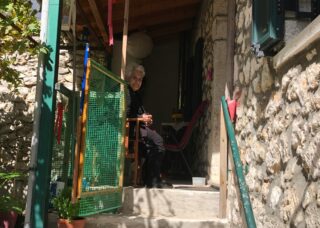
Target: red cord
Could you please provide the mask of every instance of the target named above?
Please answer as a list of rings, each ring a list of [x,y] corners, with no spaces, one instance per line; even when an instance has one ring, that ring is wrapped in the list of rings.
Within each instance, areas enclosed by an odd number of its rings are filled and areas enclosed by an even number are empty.
[[[58,144],[60,144],[61,138],[62,125],[63,115],[63,107],[62,103],[58,103],[57,108],[58,109],[56,122],[55,125],[55,134],[57,141]]]

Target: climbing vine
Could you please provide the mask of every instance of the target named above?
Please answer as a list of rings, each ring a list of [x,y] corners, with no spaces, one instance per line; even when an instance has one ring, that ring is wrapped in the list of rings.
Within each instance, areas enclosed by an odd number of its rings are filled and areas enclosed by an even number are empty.
[[[41,47],[33,37],[39,37],[40,27],[40,23],[36,16],[36,11],[32,9],[32,3],[28,0],[0,0],[0,78],[9,82],[16,86],[20,83],[19,74],[12,66],[16,60],[16,56],[27,52],[33,55],[46,50],[42,47]]]

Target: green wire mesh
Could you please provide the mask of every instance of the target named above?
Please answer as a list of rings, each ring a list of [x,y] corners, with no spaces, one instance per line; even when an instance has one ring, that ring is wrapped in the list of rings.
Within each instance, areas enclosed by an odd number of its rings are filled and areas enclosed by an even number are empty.
[[[125,113],[125,95],[123,90],[121,90],[121,85],[125,83],[103,67],[97,63],[91,60],[89,83],[88,110],[86,126],[85,145],[82,184],[80,203],[79,216],[85,216],[115,209],[121,207],[122,193],[122,189],[120,181],[124,149],[123,141],[124,135]]]

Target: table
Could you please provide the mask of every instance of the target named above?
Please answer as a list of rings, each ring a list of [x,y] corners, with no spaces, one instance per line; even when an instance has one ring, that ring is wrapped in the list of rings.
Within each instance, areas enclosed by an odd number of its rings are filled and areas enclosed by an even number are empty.
[[[185,127],[190,123],[188,122],[181,121],[179,122],[169,122],[160,124],[162,125],[162,129],[164,127],[171,127],[176,131],[180,130],[181,128]]]
[[[183,135],[185,128],[189,123],[189,122],[180,121],[178,122],[170,122],[162,123],[161,126],[161,134],[164,140],[165,144],[175,144],[180,141],[180,140]]]

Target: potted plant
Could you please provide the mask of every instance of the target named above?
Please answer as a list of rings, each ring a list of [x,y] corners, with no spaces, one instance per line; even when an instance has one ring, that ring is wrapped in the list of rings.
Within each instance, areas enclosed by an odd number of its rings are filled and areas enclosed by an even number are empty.
[[[79,202],[75,203],[72,203],[71,198],[71,188],[67,187],[66,187],[60,192],[59,192],[57,196],[52,199],[52,204],[54,209],[57,211],[59,219],[58,222],[58,227],[61,228],[84,228],[85,223],[85,219],[81,217],[76,216],[79,209]]]
[[[15,179],[23,176],[21,173],[17,172],[0,172],[0,192],[1,190],[0,199],[0,227],[10,228],[15,226],[17,220],[18,214],[22,214],[23,210],[23,202],[12,194],[8,193],[4,188],[4,186]]]

